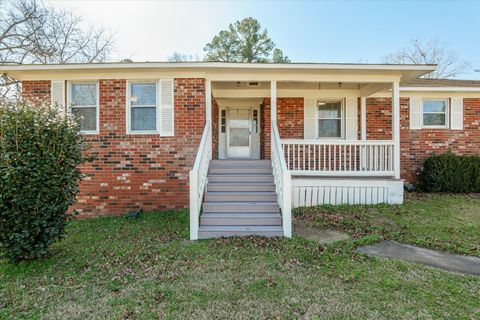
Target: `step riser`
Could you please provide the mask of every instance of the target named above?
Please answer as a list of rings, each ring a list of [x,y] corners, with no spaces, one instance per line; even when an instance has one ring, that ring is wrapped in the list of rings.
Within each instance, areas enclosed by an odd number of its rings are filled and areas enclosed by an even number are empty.
[[[253,236],[274,237],[282,237],[284,233],[280,232],[263,232],[259,231],[249,232],[248,231],[244,232],[227,232],[229,231],[223,232],[204,232],[200,231],[199,234],[199,239],[219,238],[224,237],[244,236],[248,236],[255,235]]]
[[[230,185],[221,185],[213,183],[209,183],[207,186],[207,191],[213,191],[211,192],[219,191],[223,191],[227,192],[234,191],[245,192],[268,191],[275,192],[275,185],[261,185],[257,184],[245,185],[234,184]]]
[[[224,201],[222,202],[231,201],[241,201],[260,202],[264,202],[266,201],[270,202],[274,202],[278,199],[277,198],[276,194],[260,195],[243,195],[239,194],[227,195],[217,195],[209,193],[207,193],[205,198],[207,202],[212,201]]]
[[[273,169],[269,168],[259,168],[255,167],[251,168],[246,167],[248,168],[210,168],[209,173],[212,174],[271,174]]]
[[[203,213],[210,212],[226,213],[229,212],[253,212],[251,213],[267,212],[278,213],[279,209],[278,205],[257,203],[258,204],[238,205],[231,205],[225,204],[220,205],[212,203],[203,203]]]
[[[273,183],[273,176],[267,175],[264,176],[260,175],[244,176],[240,175],[236,176],[223,175],[215,176],[210,175],[209,177],[208,175],[208,182],[217,183],[233,183],[238,182],[242,183],[247,182],[252,183],[261,182],[259,183],[265,182],[269,182]]]
[[[259,226],[281,226],[282,222],[280,217],[264,218],[247,218],[249,217],[243,218],[215,218],[201,217],[201,225],[205,225],[205,226],[209,225],[224,226],[228,225],[229,226],[248,226],[252,225]]]

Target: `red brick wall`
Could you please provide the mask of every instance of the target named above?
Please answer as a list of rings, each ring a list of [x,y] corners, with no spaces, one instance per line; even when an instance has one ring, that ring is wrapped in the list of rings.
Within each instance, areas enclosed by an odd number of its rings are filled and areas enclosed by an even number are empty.
[[[212,96],[212,158],[214,159],[218,159],[218,153],[219,133],[219,107],[215,99]]]
[[[304,139],[304,97],[290,97],[288,98],[277,98],[277,125],[281,139]],[[261,124],[262,128],[261,141],[261,157],[265,159],[270,159],[270,125],[271,117],[270,98],[264,98],[263,105],[261,108]]]
[[[270,141],[271,133],[271,115],[270,102],[270,98],[265,98],[260,108],[260,124],[261,128],[260,135],[260,155],[261,159],[270,159],[270,147],[271,139]]]
[[[125,102],[126,80],[100,80],[100,135],[84,135],[91,147],[89,152],[95,156],[96,160],[83,166],[82,171],[88,176],[80,185],[80,193],[77,197],[77,201],[72,208],[80,211],[83,217],[126,213],[131,210],[142,209],[149,211],[160,209],[187,207],[189,202],[188,175],[194,161],[205,123],[205,79],[175,79],[175,137],[161,137],[157,134],[133,135],[126,135]]]
[[[40,80],[38,81],[26,81],[22,82],[22,97],[25,99],[35,103],[51,103],[51,94],[50,96],[51,88],[51,81],[47,80]]]
[[[436,129],[431,129],[409,130],[409,110],[407,104],[401,104],[401,177],[407,182],[419,182],[418,173],[426,158],[434,154],[440,154],[445,152],[449,149],[460,155],[480,155],[480,98],[464,98],[464,130]]]
[[[471,99],[464,99],[464,130],[436,129],[429,129],[409,130],[409,98],[401,98],[400,104],[401,110],[401,177],[407,183],[415,183],[419,182],[419,173],[426,158],[434,154],[440,154],[446,152],[449,148],[458,154],[469,155],[480,155],[480,98]],[[367,140],[388,140],[392,138],[391,133],[392,122],[391,103],[391,98],[367,98]]]

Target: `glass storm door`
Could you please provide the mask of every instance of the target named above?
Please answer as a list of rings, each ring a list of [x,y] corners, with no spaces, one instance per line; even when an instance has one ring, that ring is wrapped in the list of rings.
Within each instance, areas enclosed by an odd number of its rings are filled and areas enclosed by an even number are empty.
[[[251,122],[250,115],[250,109],[243,109],[229,108],[228,111],[227,124],[228,130],[227,145],[227,158],[251,158],[250,145],[250,126]]]

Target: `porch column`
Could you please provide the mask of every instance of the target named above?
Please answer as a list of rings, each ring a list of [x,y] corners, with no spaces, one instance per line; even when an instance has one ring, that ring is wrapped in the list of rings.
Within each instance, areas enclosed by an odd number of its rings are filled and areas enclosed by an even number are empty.
[[[392,136],[394,144],[394,170],[395,178],[398,179],[400,178],[400,104],[399,85],[399,81],[392,82]]]
[[[361,97],[361,139],[362,141],[366,141],[366,135],[367,131],[366,126],[367,125],[366,118],[366,97]]]
[[[366,141],[366,131],[367,133],[366,126],[366,97],[362,96],[360,100],[361,100],[361,108],[360,113],[361,119],[360,117],[361,127],[361,141]],[[361,150],[360,157],[360,166],[362,170],[366,170],[366,147],[361,145],[360,150]]]
[[[210,136],[208,140],[212,145],[212,132],[213,134],[212,126],[213,128],[212,119],[212,95],[211,84],[211,80],[206,80],[205,85],[205,116],[206,122],[209,122],[210,126],[209,134]],[[212,159],[213,152],[212,147],[213,146],[209,146],[210,153],[209,158]]]
[[[271,108],[271,121],[277,122],[277,81],[272,79],[271,84],[270,104]]]

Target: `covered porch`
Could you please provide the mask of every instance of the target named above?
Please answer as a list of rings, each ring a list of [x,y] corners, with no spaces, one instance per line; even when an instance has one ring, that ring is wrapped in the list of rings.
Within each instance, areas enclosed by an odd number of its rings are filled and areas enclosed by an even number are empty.
[[[294,73],[269,75],[270,79],[251,75],[216,75],[207,80],[206,89],[207,123],[195,166],[191,173],[191,203],[198,216],[192,215],[191,224],[198,220],[205,186],[208,182],[208,163],[210,159],[262,159],[271,161],[272,173],[279,210],[281,214],[284,236],[291,237],[291,208],[329,204],[376,204],[381,203],[398,204],[403,202],[403,183],[400,176],[400,80],[417,76],[422,70],[408,72],[388,70],[341,70],[336,72],[323,71],[317,74]],[[368,123],[375,119],[376,113],[369,113],[367,98],[373,95],[383,97],[388,109],[379,117],[374,129],[369,129]]]
[[[249,159],[270,159],[274,125],[278,131],[283,155],[287,168],[293,176],[352,177],[400,177],[399,154],[400,134],[400,106],[398,82],[387,83],[299,82],[287,82],[272,81],[268,82],[212,82],[212,111],[213,159],[221,159],[244,158]],[[367,96],[382,91],[389,95],[391,100],[391,112],[376,119],[369,119],[377,122],[384,121],[381,125],[380,133],[372,134],[370,140],[367,134]],[[239,144],[244,147],[245,152],[239,156],[237,152]]]

